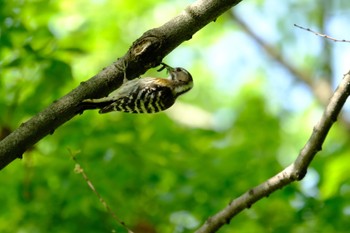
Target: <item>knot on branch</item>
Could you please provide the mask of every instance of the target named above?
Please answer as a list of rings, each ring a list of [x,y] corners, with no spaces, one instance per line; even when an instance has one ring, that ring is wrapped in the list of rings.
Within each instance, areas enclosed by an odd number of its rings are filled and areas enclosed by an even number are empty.
[[[155,65],[159,64],[162,58],[158,55],[162,53],[158,50],[160,50],[163,43],[162,41],[163,39],[161,34],[159,33],[154,29],[149,31],[145,32],[143,36],[134,42],[129,51],[130,60],[133,61],[142,61],[142,63],[147,64],[151,67],[155,66]],[[158,64],[153,64],[156,63]]]

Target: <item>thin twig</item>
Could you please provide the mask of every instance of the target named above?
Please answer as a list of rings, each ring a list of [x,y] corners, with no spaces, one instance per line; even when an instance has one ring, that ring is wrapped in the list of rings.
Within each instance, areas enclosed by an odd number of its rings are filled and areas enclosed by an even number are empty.
[[[119,218],[117,216],[107,203],[97,191],[96,189],[90,180],[87,175],[84,171],[81,166],[77,161],[76,157],[71,153],[72,155],[72,159],[76,162],[74,170],[77,174],[81,174],[91,190],[94,192],[99,199],[99,200],[106,209],[107,211],[117,222],[119,224],[129,232],[127,233],[134,233],[133,231],[129,229],[125,223]]]
[[[350,92],[350,70],[344,77],[331,98],[319,122],[315,127],[309,139],[299,154],[296,161],[274,176],[261,184],[251,189],[239,197],[230,202],[229,205],[213,216],[208,218],[204,224],[195,233],[211,233],[215,232],[225,224],[228,224],[233,217],[247,208],[249,208],[257,201],[269,195],[275,191],[284,187],[295,181],[300,180],[305,176],[307,169],[317,152],[321,150],[324,141],[331,127],[336,120]]]
[[[319,33],[308,28],[306,28],[296,24],[294,24],[294,26],[299,28],[310,32],[318,36],[331,40],[335,42],[345,42],[349,43],[350,41],[350,40],[341,39],[337,39],[333,37],[327,36],[329,35]]]

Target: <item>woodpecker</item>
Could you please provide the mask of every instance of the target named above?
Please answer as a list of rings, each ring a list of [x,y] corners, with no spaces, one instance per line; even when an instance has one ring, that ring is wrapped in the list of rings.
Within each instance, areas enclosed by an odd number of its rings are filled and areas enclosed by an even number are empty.
[[[149,77],[130,80],[125,82],[110,96],[98,99],[89,99],[83,100],[82,105],[83,109],[98,109],[101,114],[113,111],[117,111],[129,113],[156,113],[167,109],[174,104],[177,97],[191,90],[193,86],[193,80],[191,74],[183,68],[178,67],[173,68],[164,63],[160,63],[164,66],[157,71],[162,71],[165,67],[170,76],[167,78],[159,78]]]

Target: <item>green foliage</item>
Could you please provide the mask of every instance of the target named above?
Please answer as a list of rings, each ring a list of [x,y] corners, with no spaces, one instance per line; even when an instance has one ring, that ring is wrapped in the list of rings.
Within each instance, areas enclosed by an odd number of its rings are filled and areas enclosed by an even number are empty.
[[[0,232],[126,232],[107,212],[81,175],[74,172],[75,162],[70,158],[74,154],[96,189],[121,219],[137,232],[192,232],[210,216],[225,206],[234,198],[278,172],[295,158],[311,132],[313,125],[320,116],[320,109],[303,89],[293,83],[285,73],[279,71],[263,57],[259,60],[245,40],[233,44],[231,38],[241,37],[238,26],[232,29],[232,19],[226,15],[204,29],[165,58],[171,65],[182,66],[191,71],[195,84],[194,89],[180,98],[171,111],[152,115],[137,115],[118,113],[100,115],[94,111],[89,111],[75,118],[38,143],[25,154],[23,160],[14,162],[0,172]],[[0,1],[0,137],[4,136],[23,122],[124,54],[130,44],[147,29],[158,26],[186,7],[187,1],[143,1],[136,4],[132,1]],[[349,157],[348,135],[342,126],[331,131],[323,152],[313,162],[311,171],[303,182],[289,186],[264,199],[239,215],[219,232],[345,232],[349,227]],[[310,60],[302,68],[316,72],[318,56],[293,47],[293,53],[298,55],[291,62],[297,65],[299,56]],[[303,9],[304,1],[283,1],[286,10],[291,3],[295,12],[309,17],[307,12],[313,11],[312,20],[319,21],[321,10]],[[278,37],[283,38],[292,33],[285,27],[287,19],[278,14],[272,23],[279,31]],[[275,45],[287,53],[296,38],[290,37],[286,46],[282,40]],[[183,102],[190,106],[185,113],[181,112]],[[264,1],[257,1],[257,6],[265,5]],[[152,70],[151,75],[164,76]],[[292,99],[295,94],[303,101]]]

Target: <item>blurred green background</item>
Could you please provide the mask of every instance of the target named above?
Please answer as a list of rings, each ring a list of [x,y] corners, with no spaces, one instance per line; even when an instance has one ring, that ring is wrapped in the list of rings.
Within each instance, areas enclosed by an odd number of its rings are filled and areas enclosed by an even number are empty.
[[[0,172],[0,232],[87,232],[125,232],[106,211],[80,174],[74,172],[75,163],[70,156],[74,154],[96,188],[119,218],[138,233],[170,233],[193,232],[209,217],[227,205],[229,201],[278,172],[294,160],[310,134],[314,125],[320,117],[329,94],[350,67],[349,44],[329,41],[294,27],[294,22],[340,39],[350,39],[349,24],[350,1],[344,0],[286,0],[244,1],[196,34],[193,39],[182,44],[163,60],[170,65],[183,67],[191,72],[195,83],[194,89],[180,98],[172,108],[164,112],[151,115],[137,115],[118,113],[100,115],[95,111],[88,111],[76,117],[42,140],[27,152],[22,160],[16,160]],[[118,0],[50,0],[0,0],[0,136],[3,137],[22,123],[123,55],[132,43],[147,30],[161,25],[178,14],[193,1],[169,0],[126,1]],[[303,181],[289,186],[260,201],[240,214],[218,232],[347,232],[350,228],[350,185],[349,108],[345,107],[341,120],[332,129],[321,152],[312,163],[308,173]],[[155,68],[145,75],[165,77],[165,72],[157,73]]]

